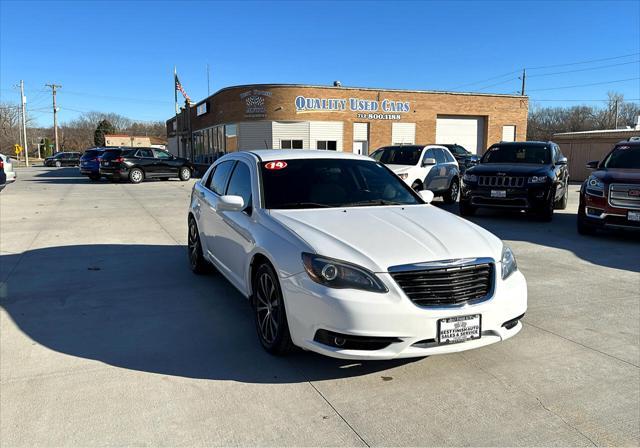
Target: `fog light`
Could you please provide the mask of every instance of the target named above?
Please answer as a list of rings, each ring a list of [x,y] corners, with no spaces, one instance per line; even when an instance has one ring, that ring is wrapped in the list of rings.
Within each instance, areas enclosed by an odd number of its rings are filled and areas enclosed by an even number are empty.
[[[334,339],[334,343],[336,347],[342,347],[345,345],[346,341],[347,340],[341,337],[335,337]]]

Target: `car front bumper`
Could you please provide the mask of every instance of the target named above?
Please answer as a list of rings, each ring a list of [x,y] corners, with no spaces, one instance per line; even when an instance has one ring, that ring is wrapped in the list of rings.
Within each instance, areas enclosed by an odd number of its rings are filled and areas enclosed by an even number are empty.
[[[471,184],[463,182],[461,189],[461,200],[467,202],[476,207],[504,208],[532,210],[540,209],[544,207],[548,204],[550,189],[548,185],[534,185],[518,188],[492,187],[481,187],[476,184]],[[506,196],[503,198],[492,197],[492,190],[501,190],[505,191]]]
[[[609,204],[607,197],[596,196],[589,194],[581,193],[581,199],[579,207],[581,208],[580,213],[583,218],[590,226],[595,227],[617,229],[640,230],[640,221],[631,221],[629,218],[629,211],[640,212],[640,210],[615,207]]]
[[[389,289],[389,293],[375,293],[351,289],[334,289],[325,287],[312,281],[305,272],[281,280],[291,337],[297,346],[328,356],[347,359],[378,360],[426,356],[463,351],[484,346],[508,339],[518,333],[522,327],[521,321],[509,329],[502,325],[525,314],[527,307],[527,294],[526,279],[517,271],[506,280],[496,279],[492,297],[480,303],[458,307],[418,307],[407,297],[389,274],[377,274]],[[438,323],[441,318],[481,314],[481,338],[454,344],[438,344]],[[343,335],[371,338],[392,338],[396,341],[381,349],[369,350],[346,349],[328,345],[314,340],[318,330],[325,330]]]

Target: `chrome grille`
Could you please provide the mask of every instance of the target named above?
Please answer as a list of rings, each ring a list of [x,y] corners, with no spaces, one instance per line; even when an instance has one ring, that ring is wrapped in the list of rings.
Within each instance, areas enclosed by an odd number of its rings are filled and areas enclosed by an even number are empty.
[[[609,188],[609,203],[611,206],[632,209],[640,209],[640,184],[618,184],[612,183]]]
[[[525,184],[526,177],[502,176],[479,176],[478,181],[479,186],[502,187],[523,187]]]
[[[460,305],[478,302],[488,299],[493,289],[494,277],[494,262],[486,262],[471,264],[456,264],[455,260],[443,262],[430,263],[423,269],[401,270],[402,267],[393,268],[389,269],[391,275],[409,298],[418,306],[433,306]]]

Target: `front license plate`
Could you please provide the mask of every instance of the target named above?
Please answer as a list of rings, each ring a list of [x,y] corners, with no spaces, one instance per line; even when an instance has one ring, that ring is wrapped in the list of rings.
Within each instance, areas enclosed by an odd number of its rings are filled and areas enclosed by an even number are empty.
[[[491,197],[496,198],[506,198],[506,190],[491,190]]]
[[[628,220],[631,221],[639,222],[640,220],[640,211],[628,211]]]
[[[481,314],[476,314],[474,315],[462,316],[440,319],[438,322],[438,335],[440,344],[458,343],[481,338]]]

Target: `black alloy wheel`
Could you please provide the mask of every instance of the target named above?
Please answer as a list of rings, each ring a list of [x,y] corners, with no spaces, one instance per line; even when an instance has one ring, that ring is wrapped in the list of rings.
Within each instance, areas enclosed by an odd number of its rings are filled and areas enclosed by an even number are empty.
[[[466,201],[461,199],[459,203],[459,207],[460,215],[463,216],[473,216],[475,213],[477,209],[475,206],[471,205],[469,201]]]
[[[188,253],[191,270],[198,275],[207,274],[210,270],[210,265],[204,258],[197,225],[195,220],[193,217],[189,217],[188,226]]]
[[[273,268],[268,263],[264,263],[258,267],[253,280],[253,300],[255,316],[255,323],[259,340],[266,351],[275,355],[285,355],[294,349],[289,330],[283,298],[277,276]]]
[[[562,198],[555,204],[555,208],[561,210],[563,210],[567,208],[568,202],[569,188],[568,179],[564,184],[564,189]]]
[[[546,203],[540,211],[540,219],[545,222],[552,222],[555,206],[555,197],[556,187],[551,187],[549,194],[549,198]]]

